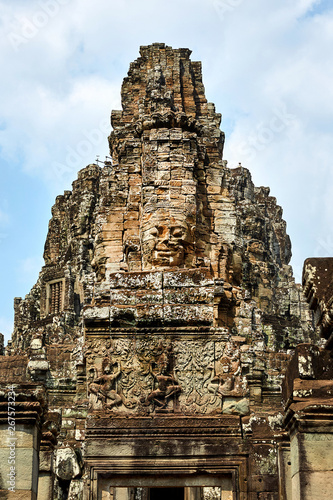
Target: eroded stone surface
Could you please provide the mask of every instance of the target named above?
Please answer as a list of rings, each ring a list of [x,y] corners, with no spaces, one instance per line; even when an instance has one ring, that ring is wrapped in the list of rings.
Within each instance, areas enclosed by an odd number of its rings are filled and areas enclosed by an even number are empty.
[[[249,171],[241,166],[231,170],[222,158],[224,135],[219,128],[221,116],[205,98],[200,63],[191,61],[189,49],[174,49],[158,43],[140,49],[141,56],[132,64],[122,86],[122,111],[111,112],[113,130],[109,138],[111,160],[103,165],[92,164],[81,170],[71,190],[56,198],[44,251],[45,263],[38,280],[25,299],[15,299],[15,330],[0,367],[5,372],[10,369],[8,360],[21,359],[21,364],[12,363],[18,377],[43,385],[47,391],[49,409],[61,413],[61,427],[57,430],[58,448],[49,475],[54,484],[55,498],[80,498],[86,492],[104,488],[105,498],[111,498],[110,470],[140,471],[157,479],[159,472],[182,466],[163,463],[164,457],[178,457],[187,476],[195,469],[205,471],[224,465],[231,475],[223,478],[229,486],[234,473],[240,498],[278,498],[278,442],[283,440],[281,382],[295,345],[316,340],[308,308],[299,285],[295,284],[289,264],[291,247],[281,209],[265,187],[254,187]],[[189,484],[189,488],[205,487],[204,498],[215,498],[216,484]],[[305,379],[312,378],[311,361],[297,358]],[[54,440],[52,417],[45,417],[45,435]],[[104,481],[93,472],[100,461]],[[189,455],[194,462],[185,467],[183,458]],[[230,486],[221,497],[229,498]]]

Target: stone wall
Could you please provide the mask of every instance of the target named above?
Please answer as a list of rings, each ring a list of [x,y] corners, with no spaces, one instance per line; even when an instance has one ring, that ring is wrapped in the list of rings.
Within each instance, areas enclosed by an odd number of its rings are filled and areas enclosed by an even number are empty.
[[[24,299],[15,299],[15,329],[6,354],[12,358],[23,355],[27,361],[26,374],[30,382],[44,386],[48,397],[48,424],[57,443],[49,440],[41,451],[40,491],[53,491],[54,498],[144,498],[149,488],[170,487],[171,482],[184,490],[186,498],[205,499],[228,498],[274,500],[282,498],[291,483],[285,459],[289,454],[289,439],[282,424],[284,410],[280,385],[297,343],[318,341],[318,335],[312,328],[312,316],[299,285],[295,284],[290,265],[291,247],[281,209],[267,187],[254,187],[249,171],[240,165],[231,170],[223,158],[224,133],[219,129],[221,116],[205,98],[200,63],[191,61],[189,49],[173,49],[160,43],[140,48],[140,57],[132,64],[122,86],[122,111],[111,111],[113,130],[109,138],[111,159],[103,165],[92,164],[81,170],[71,190],[56,198],[44,251],[45,262],[36,284]]]

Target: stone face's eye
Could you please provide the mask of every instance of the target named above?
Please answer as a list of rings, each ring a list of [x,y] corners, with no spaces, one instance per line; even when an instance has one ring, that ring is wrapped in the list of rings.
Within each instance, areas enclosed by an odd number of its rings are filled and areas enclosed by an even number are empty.
[[[179,238],[183,236],[183,232],[182,228],[174,228],[172,232],[172,236],[177,237],[175,238]]]

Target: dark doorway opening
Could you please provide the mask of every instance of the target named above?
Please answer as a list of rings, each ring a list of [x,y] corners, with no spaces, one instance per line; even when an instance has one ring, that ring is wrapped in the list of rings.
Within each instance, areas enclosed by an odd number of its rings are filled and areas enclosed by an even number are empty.
[[[178,487],[174,488],[150,488],[149,491],[149,500],[184,500],[184,488]]]

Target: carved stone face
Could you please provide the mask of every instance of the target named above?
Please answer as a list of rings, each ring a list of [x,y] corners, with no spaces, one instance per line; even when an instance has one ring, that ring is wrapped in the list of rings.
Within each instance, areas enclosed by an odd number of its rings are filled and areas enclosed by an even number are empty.
[[[90,368],[88,372],[88,382],[92,382],[95,378],[96,375],[95,370],[94,368]]]
[[[157,362],[157,365],[159,373],[164,374],[166,374],[168,370],[168,357],[162,354]]]
[[[153,214],[148,222],[147,221],[142,232],[142,240],[143,260],[145,268],[158,267],[184,267],[187,255],[193,253],[193,245],[194,241],[193,234],[193,227],[186,220],[182,220],[171,217],[169,218],[165,217],[161,218],[157,215]]]

